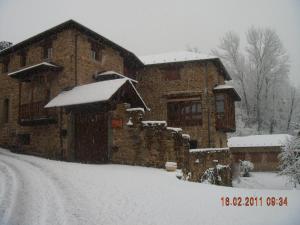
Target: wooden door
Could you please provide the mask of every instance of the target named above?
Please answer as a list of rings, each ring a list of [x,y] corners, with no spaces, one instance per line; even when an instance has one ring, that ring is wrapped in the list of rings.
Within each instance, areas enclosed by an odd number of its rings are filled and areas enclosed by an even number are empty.
[[[76,131],[75,140],[75,154],[76,160],[81,162],[98,163],[104,163],[108,161],[108,118],[107,113],[99,112],[101,113],[89,112],[76,112],[75,115],[75,127]]]

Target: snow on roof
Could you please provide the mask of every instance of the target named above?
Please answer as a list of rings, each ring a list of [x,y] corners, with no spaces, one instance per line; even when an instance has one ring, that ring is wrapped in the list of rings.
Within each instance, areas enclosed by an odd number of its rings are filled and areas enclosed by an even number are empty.
[[[219,90],[230,89],[234,89],[234,87],[230,85],[224,84],[223,85],[219,85],[215,87],[214,86],[214,90]]]
[[[132,86],[143,103],[144,103],[140,96],[129,79],[117,79],[98,82],[93,83],[75,87],[71,90],[62,92],[48,103],[44,108],[55,107],[67,106],[76,105],[90,103],[105,101],[109,100],[128,80]]]
[[[212,89],[215,91],[230,90],[234,95],[234,97],[236,101],[240,101],[241,99],[241,98],[233,86],[225,84],[221,84],[223,85],[218,85]]]
[[[190,149],[189,152],[191,153],[206,152],[214,152],[225,151],[229,151],[229,148],[227,147],[225,148],[206,148],[194,149]]]
[[[117,72],[113,71],[104,71],[106,72],[99,73],[95,75],[95,78],[98,78],[100,76],[115,75],[113,74],[117,75],[122,78],[126,78],[131,80],[133,82],[137,83],[139,82],[126,76]]]
[[[145,65],[158,64],[166,63],[179,62],[190,61],[199,60],[214,59],[218,58],[218,57],[210,55],[199,53],[188,51],[180,51],[176,52],[172,52],[157,54],[152,55],[140,56],[139,58]]]
[[[37,64],[23,68],[19,70],[12,72],[8,73],[8,76],[12,76],[18,74],[18,73],[33,69],[38,67],[45,66],[56,68],[58,68],[60,67],[51,63],[46,62],[42,62],[42,63]]]
[[[271,135],[255,135],[240,137],[232,137],[228,139],[228,146],[231,147],[254,147],[273,146],[283,146],[286,141],[291,138],[292,138],[292,136],[287,134],[273,134]]]

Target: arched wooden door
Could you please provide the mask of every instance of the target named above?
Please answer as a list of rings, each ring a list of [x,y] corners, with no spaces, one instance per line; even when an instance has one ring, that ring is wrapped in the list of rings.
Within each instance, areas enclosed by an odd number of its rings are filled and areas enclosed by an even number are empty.
[[[108,117],[107,113],[103,112],[76,112],[75,115],[75,155],[76,161],[91,163],[107,163],[109,158],[108,153]]]

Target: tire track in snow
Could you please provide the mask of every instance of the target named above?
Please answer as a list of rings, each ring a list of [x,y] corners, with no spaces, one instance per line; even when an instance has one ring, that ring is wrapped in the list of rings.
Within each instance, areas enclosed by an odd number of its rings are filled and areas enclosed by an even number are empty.
[[[22,155],[12,155],[14,154],[0,152],[0,155],[4,155],[17,161],[32,168],[37,171],[39,171],[39,175],[42,177],[47,178],[49,184],[50,180],[50,186],[54,186],[55,193],[53,197],[57,199],[59,195],[58,203],[59,201],[64,212],[64,217],[68,221],[62,224],[83,225],[95,225],[102,224],[102,218],[100,212],[95,212],[92,207],[88,203],[87,199],[70,184],[66,180],[62,179],[52,171],[43,163],[38,163],[22,157]],[[45,189],[49,188],[48,185],[44,185],[44,187],[40,187]],[[52,222],[51,225],[56,224]],[[50,218],[52,216],[47,216]],[[38,212],[35,213],[38,214]]]
[[[15,185],[11,185],[10,179],[6,178],[7,180],[8,188],[12,187],[11,195],[15,197],[9,199],[8,207],[5,205],[4,217],[0,219],[1,224],[14,225],[49,225],[65,225],[64,209],[60,202],[56,188],[51,181],[35,168],[15,158],[5,154],[5,155],[1,153],[1,163],[5,165],[8,171],[15,175]]]
[[[0,160],[0,174],[3,180],[1,184],[2,188],[1,187],[0,204],[0,220],[1,224],[7,224],[9,218],[11,214],[11,208],[12,208],[15,201],[16,195],[17,192],[18,194],[17,185],[17,180],[14,172],[5,164]]]

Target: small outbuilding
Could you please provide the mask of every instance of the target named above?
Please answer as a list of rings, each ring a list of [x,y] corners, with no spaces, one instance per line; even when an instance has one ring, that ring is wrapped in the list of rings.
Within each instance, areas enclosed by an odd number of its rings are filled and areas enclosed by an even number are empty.
[[[286,134],[273,134],[271,135],[255,135],[239,137],[232,137],[228,139],[228,146],[230,150],[232,157],[233,162],[237,164],[240,160],[244,160],[251,161],[254,165],[254,171],[274,171],[278,170],[279,162],[278,158],[278,154],[281,152],[281,148],[285,145],[286,141],[293,136]]]

